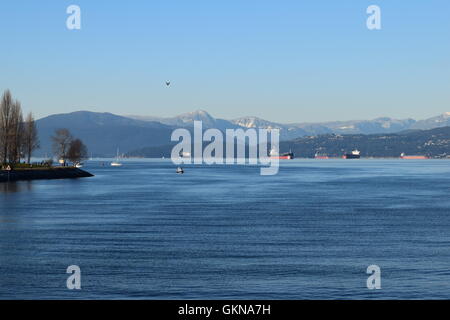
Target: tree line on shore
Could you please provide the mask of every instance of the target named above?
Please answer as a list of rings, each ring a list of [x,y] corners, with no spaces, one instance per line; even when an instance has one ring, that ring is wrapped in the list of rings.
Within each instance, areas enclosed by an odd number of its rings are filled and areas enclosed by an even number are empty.
[[[40,147],[38,133],[33,115],[30,111],[24,119],[20,101],[13,99],[11,92],[7,89],[3,94],[0,101],[0,163],[3,165],[10,165],[15,166],[23,161],[28,164],[31,164],[31,159],[34,151]],[[65,129],[58,129],[52,138],[54,155],[65,165],[69,161],[75,164],[87,158],[87,148],[81,140],[73,137],[69,130]]]

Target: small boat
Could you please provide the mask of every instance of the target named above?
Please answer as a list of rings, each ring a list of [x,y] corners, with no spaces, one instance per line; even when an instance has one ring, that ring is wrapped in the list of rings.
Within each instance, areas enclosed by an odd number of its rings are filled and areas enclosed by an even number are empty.
[[[184,174],[184,172],[183,168],[179,167],[176,169],[176,173],[179,174]]]
[[[186,152],[180,151],[179,153],[179,157],[182,158],[189,158],[191,157],[191,153],[190,152]]]
[[[119,149],[118,147],[117,152],[116,161],[111,162],[111,166],[116,167],[121,167],[122,165],[122,163],[120,163],[119,158]]]

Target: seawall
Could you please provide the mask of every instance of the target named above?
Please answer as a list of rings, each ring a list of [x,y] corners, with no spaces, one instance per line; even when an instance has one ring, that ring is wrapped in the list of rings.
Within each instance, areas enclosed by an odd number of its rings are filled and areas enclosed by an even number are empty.
[[[80,169],[71,167],[65,168],[56,167],[58,168],[40,169],[24,169],[8,171],[4,170],[0,170],[0,182],[17,181],[35,180],[52,179],[69,179],[89,177],[95,176],[90,173]]]

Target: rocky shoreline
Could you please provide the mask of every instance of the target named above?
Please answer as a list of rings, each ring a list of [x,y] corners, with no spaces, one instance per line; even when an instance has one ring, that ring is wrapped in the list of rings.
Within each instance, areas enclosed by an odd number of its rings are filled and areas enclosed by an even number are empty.
[[[0,170],[0,183],[4,182],[21,181],[33,180],[56,179],[71,179],[89,177],[95,176],[90,173],[80,169],[71,167],[63,168],[59,168],[40,169],[25,169],[6,171],[8,170]]]

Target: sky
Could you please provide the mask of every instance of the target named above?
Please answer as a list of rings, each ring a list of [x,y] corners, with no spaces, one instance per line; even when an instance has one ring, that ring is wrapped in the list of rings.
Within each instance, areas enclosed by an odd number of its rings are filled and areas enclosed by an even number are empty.
[[[219,118],[230,119],[246,116],[255,116],[278,122],[315,122],[357,119],[371,119],[381,116],[422,119],[437,115],[450,110],[450,2],[446,0],[413,1],[371,0],[272,0],[161,0],[143,1],[59,0],[14,0],[0,4],[0,90],[10,89],[15,97],[21,101],[25,112],[32,111],[39,118],[52,114],[86,110],[126,115],[167,116],[203,109]],[[68,30],[66,8],[73,3],[81,8],[81,30]],[[368,5],[378,5],[381,10],[381,30],[369,30],[366,25]],[[168,80],[172,82],[168,88],[164,83]]]

